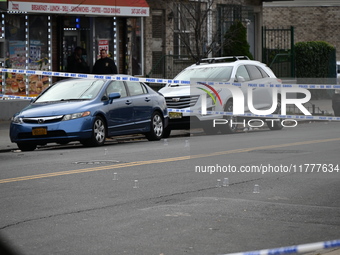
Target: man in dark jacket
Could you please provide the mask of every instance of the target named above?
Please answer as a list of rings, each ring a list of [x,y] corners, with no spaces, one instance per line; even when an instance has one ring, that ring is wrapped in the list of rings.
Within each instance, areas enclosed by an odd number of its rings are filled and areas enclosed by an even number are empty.
[[[83,57],[82,58],[83,50],[81,47],[77,46],[74,50],[74,53],[70,56],[68,57],[67,62],[67,71],[73,73],[89,73],[89,67]]]
[[[108,58],[108,55],[106,50],[101,48],[100,53],[101,58],[96,61],[94,66],[93,67],[93,73],[96,74],[117,74],[117,68],[115,63],[112,59]]]

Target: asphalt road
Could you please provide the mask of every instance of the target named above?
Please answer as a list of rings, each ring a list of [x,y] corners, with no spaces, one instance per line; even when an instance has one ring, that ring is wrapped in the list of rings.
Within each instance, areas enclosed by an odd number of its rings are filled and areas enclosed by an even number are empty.
[[[339,200],[340,196],[339,123],[332,122],[303,123],[294,128],[286,128],[281,131],[259,130],[231,135],[205,136],[198,132],[190,136],[173,137],[157,142],[149,142],[136,136],[132,139],[113,140],[103,147],[95,148],[85,148],[77,144],[66,146],[42,148],[32,152],[13,151],[0,153],[1,170],[0,175],[0,233],[5,243],[14,249],[17,254],[112,254],[222,254],[339,239],[340,227]],[[229,186],[223,187],[224,178],[228,178]],[[259,188],[259,193],[254,193],[255,183]],[[214,170],[225,171],[221,173],[210,173]]]

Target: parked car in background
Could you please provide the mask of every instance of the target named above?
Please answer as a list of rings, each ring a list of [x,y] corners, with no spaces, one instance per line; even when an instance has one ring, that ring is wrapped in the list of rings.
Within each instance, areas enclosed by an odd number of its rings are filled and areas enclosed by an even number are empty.
[[[143,83],[125,80],[83,79],[68,79],[56,83],[49,87],[30,104],[22,110],[13,116],[10,127],[10,138],[13,143],[17,143],[20,150],[25,151],[33,150],[39,145],[44,145],[48,143],[55,143],[66,144],[72,141],[79,141],[86,146],[99,146],[104,144],[106,138],[119,135],[137,134],[144,134],[148,140],[160,140],[168,121],[168,114],[165,100],[163,96]]]
[[[181,109],[185,111],[181,112],[169,112],[169,126],[165,129],[164,137],[169,137],[171,130],[177,129],[188,129],[198,123],[198,126],[202,126],[206,133],[212,134],[220,132],[225,133],[232,133],[236,131],[237,125],[232,123],[232,121],[228,121],[230,125],[219,125],[219,127],[213,128],[212,119],[223,118],[237,122],[237,118],[233,116],[225,116],[213,114],[204,115],[197,113],[201,110],[202,100],[206,96],[207,111],[214,111],[233,112],[233,98],[229,88],[225,85],[206,86],[205,88],[198,88],[189,84],[177,83],[175,84],[168,84],[158,91],[165,96],[168,108],[173,109]],[[201,63],[195,64],[188,67],[178,74],[174,79],[188,81],[192,79],[196,79],[200,81],[215,82],[225,82],[242,84],[239,88],[242,92],[245,98],[245,112],[249,110],[247,106],[247,99],[248,83],[261,84],[280,84],[283,82],[277,78],[270,68],[261,62],[250,60],[246,57],[222,57],[216,58],[203,59]],[[265,86],[253,88],[253,105],[257,110],[268,109],[272,106],[272,89]],[[282,129],[282,124],[278,121],[274,122],[270,121],[270,125],[267,121],[269,129],[276,130]],[[278,107],[274,113],[278,113],[280,109],[280,98],[278,98]]]
[[[332,97],[332,106],[334,113],[335,116],[340,116],[340,89],[335,89],[334,93]],[[340,84],[340,61],[337,61],[337,84]]]

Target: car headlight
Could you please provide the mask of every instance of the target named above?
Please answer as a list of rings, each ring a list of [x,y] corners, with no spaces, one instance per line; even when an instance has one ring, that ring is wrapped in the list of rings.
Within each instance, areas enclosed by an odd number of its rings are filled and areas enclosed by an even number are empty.
[[[22,124],[23,122],[22,118],[18,116],[13,116],[11,119],[12,123],[18,124]]]
[[[64,115],[64,116],[62,120],[64,121],[80,118],[85,117],[90,115],[90,111],[86,111],[84,112],[83,112],[71,114]]]

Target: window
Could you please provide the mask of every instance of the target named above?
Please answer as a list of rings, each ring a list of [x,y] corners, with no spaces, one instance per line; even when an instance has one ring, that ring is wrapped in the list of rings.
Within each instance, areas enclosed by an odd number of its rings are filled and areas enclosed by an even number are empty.
[[[178,80],[189,80],[193,78],[194,79],[201,79],[204,81],[221,81],[225,82],[229,81],[231,76],[232,68],[231,66],[226,67],[224,66],[214,67],[204,66],[200,68],[197,68],[187,69],[180,73],[175,79]]]
[[[256,66],[252,65],[247,65],[246,67],[250,75],[250,79],[252,80],[261,79],[263,78],[262,74],[258,68]]]
[[[111,93],[117,92],[121,94],[121,97],[126,97],[127,95],[126,89],[124,83],[125,82],[119,81],[115,81],[110,83],[106,90],[106,94],[109,95]]]
[[[243,80],[245,81],[249,81],[250,79],[249,74],[246,68],[244,67],[246,66],[241,65],[243,66],[238,67],[236,74],[236,78],[239,82],[240,77],[241,78],[245,79]]]
[[[217,25],[217,39],[216,39],[219,45],[223,45],[224,43],[224,37],[226,33],[229,29],[231,25],[233,25],[236,21],[240,21],[244,22],[246,18],[247,19],[251,19],[254,15],[253,7],[248,6],[244,6],[241,4],[218,4],[216,10],[217,22],[216,27]],[[216,55],[224,55],[223,52],[223,47],[220,47],[222,48],[217,50],[221,52],[216,52]],[[231,3],[233,1],[224,1],[226,2],[230,2]]]
[[[263,78],[271,77],[260,67],[257,67],[260,71],[262,75]]]
[[[190,21],[191,14],[190,16],[190,7],[191,3],[186,4],[184,3],[178,3],[174,9],[174,55],[188,55],[188,49],[190,46]]]
[[[127,81],[126,83],[128,87],[131,97],[132,96],[144,94],[148,93],[147,92],[147,91],[144,85],[138,82],[131,82]]]

